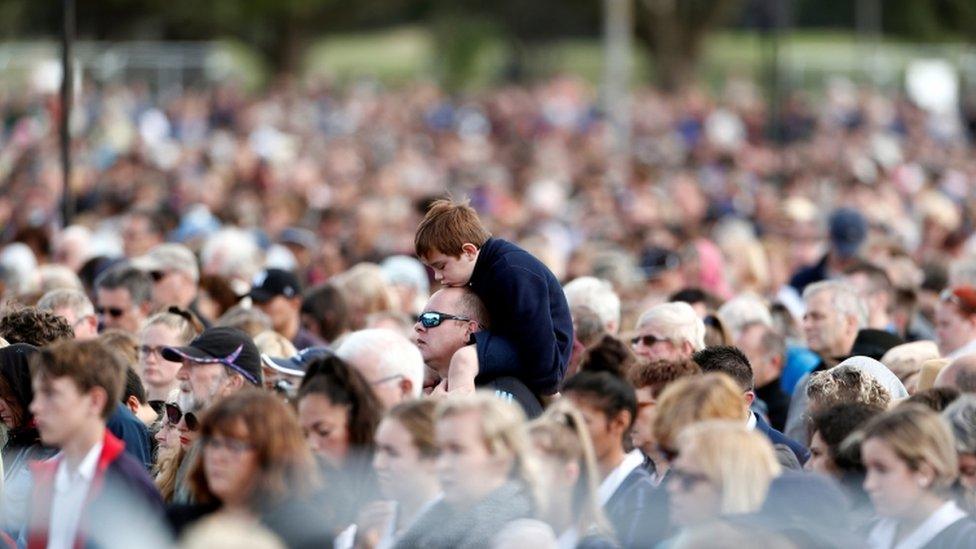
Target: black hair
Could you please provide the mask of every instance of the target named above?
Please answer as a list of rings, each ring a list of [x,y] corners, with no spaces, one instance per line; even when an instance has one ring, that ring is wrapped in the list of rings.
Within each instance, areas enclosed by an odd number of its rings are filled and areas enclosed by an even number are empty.
[[[146,404],[147,400],[147,397],[143,383],[138,375],[132,367],[128,367],[126,374],[126,381],[121,401],[123,403],[127,402],[130,396],[135,396],[137,400],[140,404]]]
[[[753,371],[749,360],[741,350],[733,346],[712,346],[695,353],[692,358],[701,368],[703,372],[720,372],[729,376],[745,391],[753,390],[754,386]]]
[[[350,444],[359,451],[371,452],[374,444],[373,435],[382,417],[382,405],[367,381],[359,371],[335,355],[329,355],[314,360],[310,363],[300,386],[296,403],[311,395],[325,396],[333,405],[348,407],[348,426]]]
[[[122,263],[109,268],[96,277],[94,284],[96,289],[104,289],[108,290],[123,289],[127,290],[134,305],[138,306],[151,301],[152,297],[153,283],[150,275],[126,263]]]
[[[631,384],[623,378],[608,371],[582,371],[565,381],[562,390],[563,395],[577,394],[603,413],[609,419],[616,417],[622,411],[627,411],[630,416],[628,427],[625,433],[625,438],[635,419],[637,412],[637,400],[635,390]]]
[[[320,338],[328,342],[333,341],[348,328],[349,320],[347,301],[341,290],[331,283],[325,283],[307,290],[303,295],[301,307],[301,313],[310,316],[316,322]]]

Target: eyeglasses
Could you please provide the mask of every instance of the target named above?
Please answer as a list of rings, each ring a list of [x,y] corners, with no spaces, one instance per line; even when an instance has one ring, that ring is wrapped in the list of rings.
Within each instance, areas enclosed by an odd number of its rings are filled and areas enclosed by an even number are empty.
[[[96,313],[101,316],[105,316],[107,314],[113,318],[119,318],[125,314],[125,310],[120,308],[108,307],[110,308],[102,307],[96,307]]]
[[[211,451],[221,449],[227,450],[232,453],[238,455],[242,454],[254,448],[252,444],[238,439],[221,437],[204,437],[203,442],[204,448]]]
[[[175,427],[179,423],[181,419],[184,419],[187,427],[191,431],[197,431],[200,426],[199,420],[194,413],[190,412],[184,414],[177,404],[173,403],[165,403],[165,411],[168,422]]]
[[[147,357],[152,354],[155,354],[163,359],[162,352],[165,346],[159,346],[141,345],[137,347],[140,356]]]
[[[403,374],[396,374],[390,376],[384,377],[369,383],[372,386],[380,385],[380,384],[397,379],[405,377]]]
[[[418,317],[418,321],[426,328],[431,328],[439,326],[444,320],[457,320],[466,322],[472,320],[471,318],[460,316],[434,311],[429,311],[420,314]]]
[[[154,283],[158,283],[164,278],[165,278],[168,273],[167,271],[157,270],[149,271],[149,275]]]
[[[671,481],[677,484],[682,491],[688,491],[695,487],[697,484],[709,482],[709,478],[706,475],[698,473],[693,473],[672,467],[669,472],[668,476],[673,477]]]
[[[666,341],[666,338],[660,338],[654,335],[647,334],[647,335],[633,337],[631,340],[631,344],[636,347],[640,342],[646,347],[652,346],[656,343],[662,341]]]

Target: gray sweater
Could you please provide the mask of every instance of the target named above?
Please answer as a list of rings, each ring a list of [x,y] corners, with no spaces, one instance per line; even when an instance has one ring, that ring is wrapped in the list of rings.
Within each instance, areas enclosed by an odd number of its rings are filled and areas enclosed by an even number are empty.
[[[395,549],[420,548],[489,548],[493,538],[507,523],[517,519],[531,517],[535,509],[528,490],[518,481],[509,481],[473,506],[464,510],[460,510],[441,500],[416,519],[407,531],[397,539],[394,545]]]

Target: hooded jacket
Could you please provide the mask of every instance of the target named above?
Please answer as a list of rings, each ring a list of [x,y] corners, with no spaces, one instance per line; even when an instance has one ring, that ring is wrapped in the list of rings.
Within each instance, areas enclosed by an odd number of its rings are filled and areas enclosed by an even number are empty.
[[[5,531],[16,539],[27,522],[29,500],[32,484],[32,475],[29,465],[31,461],[47,459],[56,453],[56,449],[44,447],[41,443],[39,434],[29,410],[30,403],[33,398],[29,360],[37,352],[37,348],[29,344],[19,343],[0,349],[0,378],[15,406],[19,407],[22,413],[20,425],[11,427],[8,433],[8,439],[2,450],[2,457],[4,465],[4,488],[0,494],[0,523]]]

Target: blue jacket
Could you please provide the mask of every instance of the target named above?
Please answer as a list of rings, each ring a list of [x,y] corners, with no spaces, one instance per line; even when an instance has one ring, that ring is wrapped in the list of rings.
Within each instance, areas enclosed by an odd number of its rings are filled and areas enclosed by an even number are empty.
[[[482,347],[491,344],[491,338],[476,336],[479,360],[479,375],[489,379],[508,375],[519,378],[533,391],[539,394],[552,394],[556,392],[568,366],[573,346],[573,325],[568,304],[561,286],[555,276],[542,262],[520,247],[501,239],[491,238],[481,248],[469,285],[485,304],[492,322],[491,334],[511,342],[518,355],[518,363],[496,363],[491,360],[481,363],[482,357],[491,357],[493,353]]]
[[[781,444],[790,448],[793,452],[800,464],[802,465],[809,459],[810,455],[809,450],[800,443],[788,437],[781,432],[774,429],[759,415],[752,412],[756,418],[756,430],[762,432],[770,440],[772,444]]]
[[[667,513],[666,506],[663,510],[660,504],[666,502],[652,482],[649,472],[642,466],[636,468],[628,475],[603,507],[604,513],[612,525],[622,548],[650,547],[663,538],[666,529]]]
[[[125,405],[118,403],[115,410],[108,419],[106,427],[114,436],[125,443],[125,452],[132,456],[148,470],[152,468],[152,461],[148,429]]]

